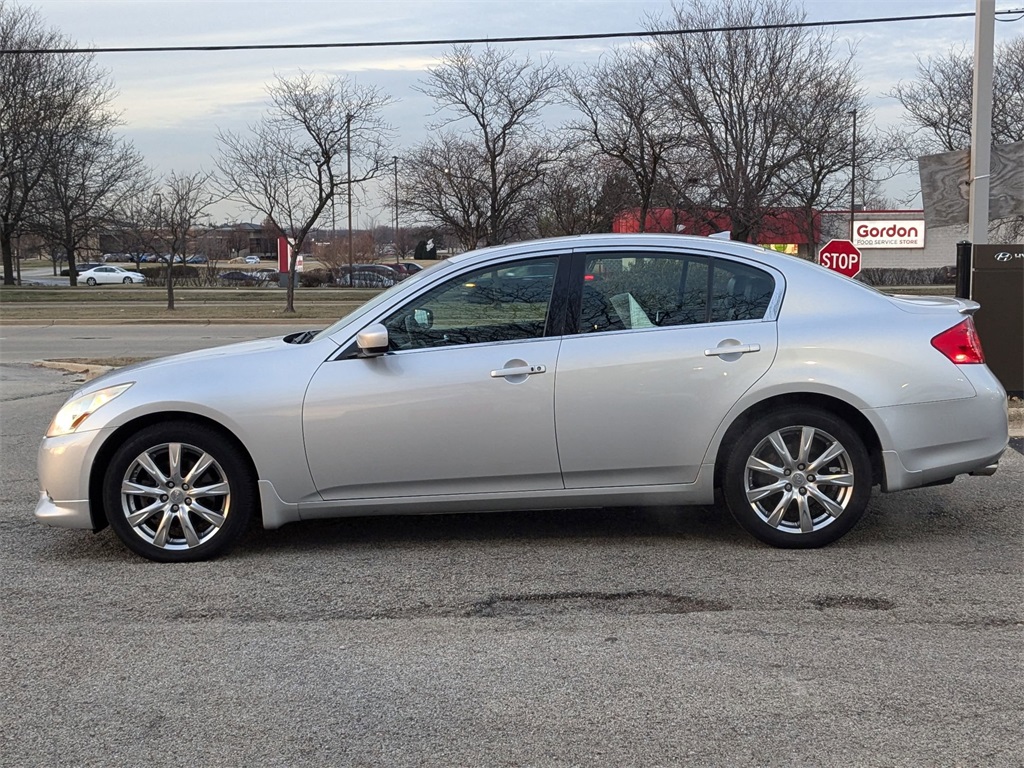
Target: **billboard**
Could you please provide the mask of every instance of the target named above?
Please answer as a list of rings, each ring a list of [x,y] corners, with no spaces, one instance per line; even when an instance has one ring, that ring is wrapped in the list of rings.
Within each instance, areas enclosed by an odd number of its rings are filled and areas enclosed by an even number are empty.
[[[859,249],[925,248],[925,220],[863,220],[854,222],[853,244]]]

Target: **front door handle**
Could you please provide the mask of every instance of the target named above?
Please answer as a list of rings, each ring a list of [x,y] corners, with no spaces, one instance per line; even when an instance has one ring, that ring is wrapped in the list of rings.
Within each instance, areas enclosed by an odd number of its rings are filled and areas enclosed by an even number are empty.
[[[491,378],[505,378],[519,376],[525,376],[537,374],[541,374],[546,372],[546,366],[542,365],[524,365],[495,370],[490,371]]]
[[[753,344],[743,345],[738,344],[734,345],[729,345],[721,346],[711,349],[704,349],[704,356],[717,356],[738,355],[755,352],[759,352],[761,348],[759,344]]]

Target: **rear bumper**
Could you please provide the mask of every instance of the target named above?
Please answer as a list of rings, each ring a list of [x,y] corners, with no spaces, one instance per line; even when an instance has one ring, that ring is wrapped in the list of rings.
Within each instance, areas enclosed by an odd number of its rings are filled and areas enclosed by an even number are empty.
[[[977,397],[928,403],[903,405],[877,409],[866,413],[878,426],[883,449],[882,454],[884,470],[883,491],[904,490],[947,480],[961,474],[992,475],[1009,441],[1006,394],[983,365],[973,374],[980,380],[972,381],[978,393]]]

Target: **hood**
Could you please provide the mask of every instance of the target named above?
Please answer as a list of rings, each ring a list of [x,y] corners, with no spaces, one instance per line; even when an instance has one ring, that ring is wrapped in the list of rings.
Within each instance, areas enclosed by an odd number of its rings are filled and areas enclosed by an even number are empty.
[[[158,372],[161,376],[169,373],[168,369],[184,366],[203,365],[231,366],[233,361],[288,349],[296,349],[299,345],[293,345],[286,342],[282,336],[218,346],[177,354],[137,363],[108,372],[90,381],[74,393],[72,397],[110,385],[130,380],[148,377],[151,373]],[[309,346],[323,346],[322,354],[326,357],[338,347],[328,338],[312,341]]]

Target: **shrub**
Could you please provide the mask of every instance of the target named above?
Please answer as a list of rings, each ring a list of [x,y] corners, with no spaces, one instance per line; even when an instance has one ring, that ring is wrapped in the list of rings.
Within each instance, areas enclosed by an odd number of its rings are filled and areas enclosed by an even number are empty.
[[[871,286],[904,286],[945,284],[954,284],[956,279],[956,267],[945,266],[938,268],[865,268],[858,274],[857,279]]]
[[[324,285],[329,285],[334,283],[333,275],[327,269],[318,268],[309,271],[305,271],[298,274],[298,284],[302,287],[320,287]]]

